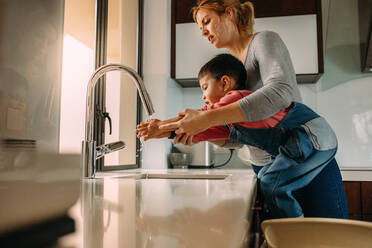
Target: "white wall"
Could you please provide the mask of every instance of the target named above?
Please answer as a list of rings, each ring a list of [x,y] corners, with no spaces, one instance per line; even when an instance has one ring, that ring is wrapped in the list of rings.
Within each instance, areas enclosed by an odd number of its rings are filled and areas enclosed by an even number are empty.
[[[91,62],[94,61],[94,50],[67,34],[64,36],[64,48],[62,64],[62,75],[61,98],[60,136],[59,151],[62,153],[81,153],[81,143],[84,138],[85,126],[85,117],[86,95],[88,80],[94,69],[94,64]],[[76,59],[76,55],[78,55],[80,59]],[[80,68],[86,68],[83,70]]]
[[[362,168],[367,169],[372,169],[372,99],[371,95],[372,89],[372,77],[367,77],[348,81],[340,85],[319,93],[317,97],[318,103],[319,113],[326,117],[334,129],[338,137],[339,145],[339,149],[336,157],[341,167],[345,169],[350,168],[358,169]]]
[[[94,30],[95,8],[94,3],[88,0],[81,1],[65,0],[64,9],[64,29],[62,66],[61,99],[59,143],[59,149],[60,153],[81,153],[81,145],[84,138],[85,130],[85,114],[87,86],[89,78],[94,70]]]
[[[143,55],[143,76],[144,82],[149,93],[154,106],[155,112],[153,118],[163,119],[171,117],[177,114],[178,110],[182,109],[182,90],[170,77],[170,53],[171,21],[171,0],[144,0],[144,21],[143,26],[144,30]],[[168,139],[161,139],[159,140],[152,140],[145,143],[142,152],[142,168],[167,168],[167,155],[170,151],[171,143]],[[149,117],[143,116],[144,121]]]

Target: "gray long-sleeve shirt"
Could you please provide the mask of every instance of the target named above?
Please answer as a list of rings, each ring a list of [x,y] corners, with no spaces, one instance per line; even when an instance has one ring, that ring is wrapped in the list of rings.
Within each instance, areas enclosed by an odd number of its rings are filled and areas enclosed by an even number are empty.
[[[244,63],[247,71],[247,79],[246,88],[255,92],[243,98],[238,102],[247,121],[255,121],[262,120],[289,106],[292,101],[301,101],[300,93],[297,84],[295,73],[289,53],[287,48],[277,33],[269,31],[264,31],[255,34],[249,44],[246,58]]]
[[[255,33],[249,44],[246,58],[244,63],[247,70],[247,78],[246,89],[255,92],[243,98],[238,102],[247,121],[256,121],[265,119],[290,105],[292,101],[296,101],[301,102],[301,96],[297,84],[296,77],[292,62],[287,48],[277,33],[270,31],[264,31]],[[250,151],[250,158],[251,162],[257,165],[263,165],[269,162],[271,156],[266,152],[254,147],[248,146]]]

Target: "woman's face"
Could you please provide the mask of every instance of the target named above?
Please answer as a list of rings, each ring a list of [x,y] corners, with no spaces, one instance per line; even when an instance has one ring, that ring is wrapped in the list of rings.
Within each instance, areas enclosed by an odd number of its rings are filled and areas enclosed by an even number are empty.
[[[219,16],[215,11],[207,9],[199,9],[196,16],[197,23],[199,26],[203,36],[212,44],[217,48],[227,48],[232,39],[235,30],[236,30],[235,26],[231,20],[230,16],[226,13]]]

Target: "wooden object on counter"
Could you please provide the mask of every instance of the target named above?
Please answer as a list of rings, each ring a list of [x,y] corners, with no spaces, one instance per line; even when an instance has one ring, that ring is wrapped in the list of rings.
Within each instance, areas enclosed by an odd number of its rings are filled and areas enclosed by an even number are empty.
[[[330,218],[282,218],[280,219],[275,219],[267,220],[262,223],[262,227],[267,243],[268,247],[302,248],[309,247],[340,247],[344,248],[365,247],[371,247],[372,239],[372,223],[361,221]]]

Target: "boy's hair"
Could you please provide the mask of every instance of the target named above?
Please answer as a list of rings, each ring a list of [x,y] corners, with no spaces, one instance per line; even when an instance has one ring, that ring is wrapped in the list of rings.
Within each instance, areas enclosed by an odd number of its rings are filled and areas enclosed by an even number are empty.
[[[202,67],[199,72],[198,77],[198,81],[207,74],[211,77],[218,81],[222,78],[222,76],[226,75],[234,79],[237,86],[235,89],[237,90],[241,90],[245,89],[246,85],[245,85],[247,78],[247,73],[245,68],[242,62],[233,56],[229,54],[219,54],[209,61],[204,65]]]

